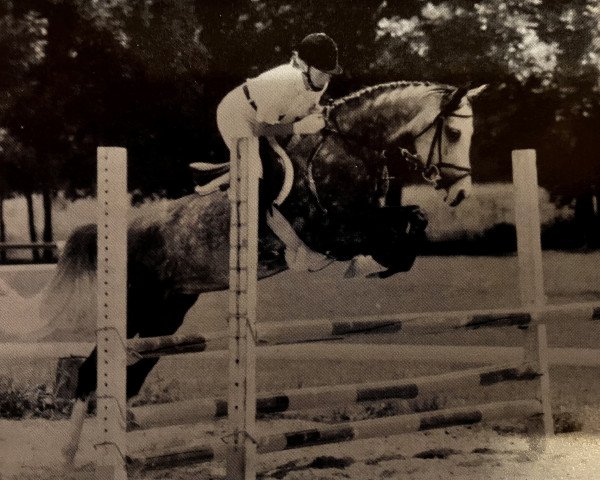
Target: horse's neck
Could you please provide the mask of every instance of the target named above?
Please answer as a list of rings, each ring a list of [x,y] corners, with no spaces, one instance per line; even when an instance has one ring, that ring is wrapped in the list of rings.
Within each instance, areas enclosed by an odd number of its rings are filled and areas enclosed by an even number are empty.
[[[421,130],[422,125],[426,124],[432,115],[438,108],[437,102],[431,97],[425,97],[420,101],[405,101],[387,92],[380,95],[352,105],[344,104],[333,109],[330,113],[330,118],[334,128],[342,134],[360,141],[366,146],[385,148],[396,144],[399,138],[412,135]]]
[[[383,109],[372,108],[361,111],[346,109],[342,109],[334,118],[334,126],[341,134],[359,141],[366,147],[379,148],[384,148],[389,146],[393,139],[405,134],[411,130],[411,122],[414,118],[404,118]]]

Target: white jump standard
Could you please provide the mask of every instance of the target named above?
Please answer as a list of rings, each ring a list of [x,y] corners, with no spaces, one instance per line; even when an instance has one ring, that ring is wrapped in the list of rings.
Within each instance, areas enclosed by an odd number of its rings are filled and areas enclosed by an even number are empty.
[[[97,452],[96,480],[123,480],[127,478],[125,462],[127,453],[126,430],[126,327],[127,309],[127,231],[129,199],[127,192],[127,163],[126,150],[119,148],[98,148],[98,202],[97,283],[98,287],[97,310],[97,344],[98,350],[97,373],[97,428],[95,448]]]

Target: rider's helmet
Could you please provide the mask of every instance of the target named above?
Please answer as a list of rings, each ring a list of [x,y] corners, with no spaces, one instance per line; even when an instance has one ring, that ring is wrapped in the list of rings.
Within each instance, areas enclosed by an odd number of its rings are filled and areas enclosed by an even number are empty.
[[[309,66],[330,74],[338,74],[342,73],[342,69],[338,62],[338,49],[337,45],[333,39],[324,33],[313,33],[306,36],[299,44],[297,50],[299,58],[305,62]]]

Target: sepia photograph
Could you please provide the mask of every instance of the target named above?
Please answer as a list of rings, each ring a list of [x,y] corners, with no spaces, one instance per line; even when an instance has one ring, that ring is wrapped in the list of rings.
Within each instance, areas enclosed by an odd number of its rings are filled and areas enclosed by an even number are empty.
[[[0,0],[0,480],[596,480],[600,471],[600,0],[231,0]]]

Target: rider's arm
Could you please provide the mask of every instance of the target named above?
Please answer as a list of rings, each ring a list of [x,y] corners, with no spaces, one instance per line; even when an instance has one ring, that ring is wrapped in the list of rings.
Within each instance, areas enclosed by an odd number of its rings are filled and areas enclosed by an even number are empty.
[[[292,134],[313,134],[318,132],[325,127],[325,121],[322,115],[323,114],[316,113],[310,114],[303,118],[292,124],[275,124],[273,125],[262,122],[256,122],[252,124],[253,134],[256,136],[284,136]]]

